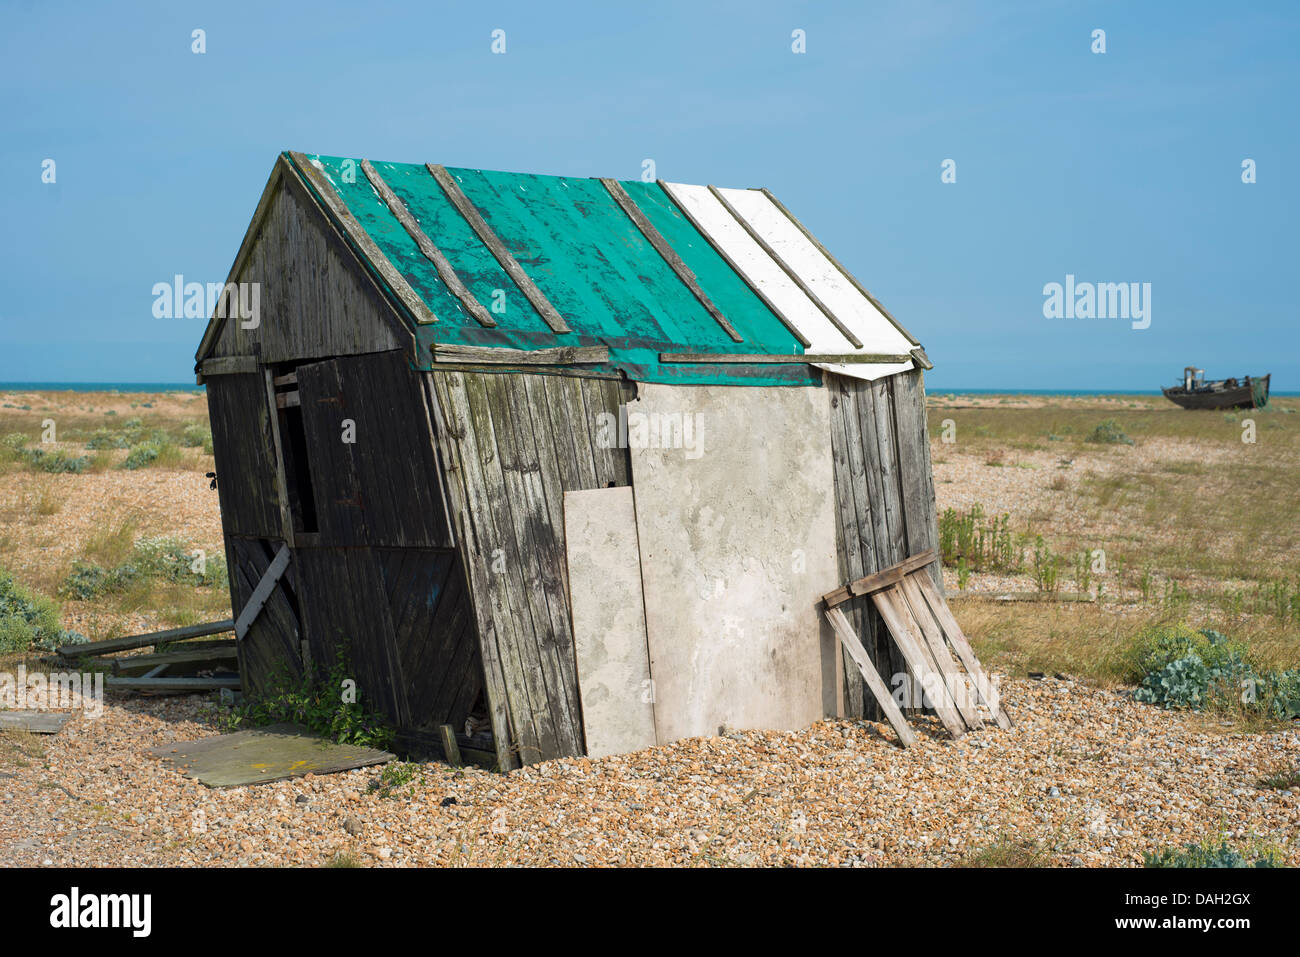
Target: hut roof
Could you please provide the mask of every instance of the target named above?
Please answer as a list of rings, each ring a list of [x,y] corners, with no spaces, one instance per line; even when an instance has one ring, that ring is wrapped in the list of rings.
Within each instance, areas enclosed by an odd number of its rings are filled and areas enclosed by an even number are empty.
[[[911,368],[914,360],[929,365],[919,345],[768,191],[514,173],[289,153],[285,156],[414,331],[421,365],[430,366],[439,347],[495,347],[531,351],[569,347],[607,347],[609,361],[592,366],[649,382],[764,384],[806,384],[815,381],[809,363],[861,378],[874,378]],[[854,360],[817,361],[814,357],[856,356]],[[862,360],[863,355],[891,357],[888,361]]]

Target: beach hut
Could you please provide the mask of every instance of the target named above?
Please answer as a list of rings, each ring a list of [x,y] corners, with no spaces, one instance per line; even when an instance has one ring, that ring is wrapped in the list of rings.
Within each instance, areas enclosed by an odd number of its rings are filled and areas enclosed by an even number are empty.
[[[800,728],[826,715],[873,715],[876,704],[821,614],[823,593],[937,546],[920,345],[768,190],[519,174],[286,153],[278,157],[195,358],[207,390],[241,672],[246,693],[342,663],[366,702],[392,722],[405,749],[441,753],[449,749],[504,769],[558,756],[615,753],[726,728]],[[867,601],[843,605],[867,653],[885,679],[908,670]]]

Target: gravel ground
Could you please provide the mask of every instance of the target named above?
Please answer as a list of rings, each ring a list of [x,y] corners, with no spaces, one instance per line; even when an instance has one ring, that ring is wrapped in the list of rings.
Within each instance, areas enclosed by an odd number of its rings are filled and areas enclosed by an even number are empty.
[[[149,746],[216,733],[213,707],[201,698],[110,701],[97,720],[78,713],[58,736],[9,741],[0,760],[0,865],[325,865],[341,853],[366,866],[465,865],[949,865],[1002,838],[1035,845],[1051,863],[1064,866],[1140,865],[1143,851],[1220,834],[1275,843],[1292,866],[1300,864],[1300,792],[1258,788],[1260,776],[1300,764],[1300,728],[1244,736],[1198,716],[1166,712],[1133,702],[1124,695],[1051,678],[1043,681],[1003,680],[1005,699],[1016,725],[1008,733],[991,726],[953,742],[936,722],[918,721],[921,743],[904,752],[883,723],[823,721],[802,732],[736,732],[609,758],[557,760],[506,775],[420,764],[414,783],[387,798],[370,788],[382,772],[375,768],[245,788],[210,790],[142,753]]]
[[[382,772],[376,768],[246,788],[210,790],[143,754],[151,746],[219,733],[216,707],[203,698],[140,699],[111,696],[97,719],[80,712],[55,737],[0,736],[0,865],[324,865],[340,855],[364,865],[948,865],[1002,839],[1033,845],[1049,863],[1065,866],[1140,865],[1143,851],[1218,835],[1263,839],[1281,848],[1291,866],[1300,863],[1300,793],[1258,788],[1260,776],[1300,766],[1300,728],[1246,735],[1201,716],[1166,712],[1133,702],[1123,694],[1052,678],[1003,680],[1004,697],[1016,723],[1009,733],[990,727],[954,743],[932,718],[916,722],[922,743],[903,752],[885,724],[827,721],[800,732],[744,732],[694,739],[625,756],[550,762],[506,775],[421,764],[412,784],[388,797],[370,789]],[[0,512],[19,574],[64,566],[96,532],[127,515],[141,516],[140,533],[179,535],[198,545],[221,547],[216,497],[192,468],[61,476],[11,472],[0,485]],[[982,503],[990,514],[1052,514],[1059,526],[1077,520],[1059,507],[1070,495],[1049,486],[1061,474],[1071,488],[1083,476],[1206,456],[1205,447],[1154,437],[1134,447],[1086,449],[1065,464],[1057,451],[1007,451],[1002,465],[989,464],[986,453],[933,444],[939,509]],[[29,506],[41,483],[51,483],[63,506],[55,515],[38,517]],[[1033,588],[1026,579],[974,576],[971,592]],[[79,627],[81,610],[73,606],[64,625]]]

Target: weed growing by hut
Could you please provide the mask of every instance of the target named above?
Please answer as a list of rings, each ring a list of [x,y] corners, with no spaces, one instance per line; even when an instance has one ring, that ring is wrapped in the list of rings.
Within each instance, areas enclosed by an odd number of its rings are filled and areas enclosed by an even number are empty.
[[[371,782],[370,789],[381,797],[387,799],[404,790],[408,791],[408,796],[414,797],[417,779],[423,783],[423,774],[419,765],[411,762],[395,761],[384,766],[376,780]]]
[[[316,670],[297,678],[283,670],[272,677],[267,690],[234,709],[230,719],[231,726],[263,726],[281,723],[299,724],[338,743],[379,748],[389,748],[393,739],[392,729],[382,717],[369,711],[360,701],[359,692],[347,693],[356,686],[347,650],[340,647],[333,666],[323,674]]]

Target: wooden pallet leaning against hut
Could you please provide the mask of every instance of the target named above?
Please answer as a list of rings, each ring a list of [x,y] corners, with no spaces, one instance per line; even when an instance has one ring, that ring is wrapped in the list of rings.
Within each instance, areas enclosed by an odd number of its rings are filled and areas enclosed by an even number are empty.
[[[983,705],[1002,729],[1010,729],[1011,722],[992,680],[988,677],[926,569],[937,557],[934,550],[926,550],[882,571],[860,578],[824,595],[825,616],[905,747],[916,743],[916,736],[864,649],[841,606],[857,598],[869,597],[886,625],[914,678],[921,683],[925,697],[954,739],[985,723],[978,706]]]

